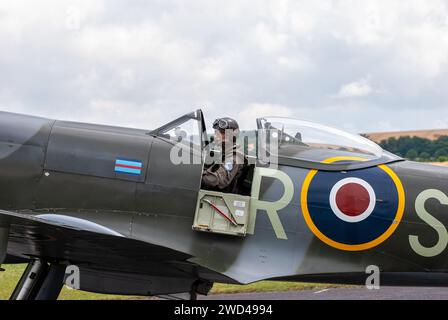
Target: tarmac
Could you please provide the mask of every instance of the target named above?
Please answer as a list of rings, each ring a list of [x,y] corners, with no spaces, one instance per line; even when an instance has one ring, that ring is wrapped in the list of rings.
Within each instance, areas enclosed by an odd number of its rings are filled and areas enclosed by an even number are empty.
[[[198,300],[448,300],[448,288],[408,287],[383,287],[379,289],[375,289],[369,290],[364,287],[357,287],[355,288],[335,288],[316,290],[308,290],[279,292],[257,293],[225,294],[204,296],[198,296]]]

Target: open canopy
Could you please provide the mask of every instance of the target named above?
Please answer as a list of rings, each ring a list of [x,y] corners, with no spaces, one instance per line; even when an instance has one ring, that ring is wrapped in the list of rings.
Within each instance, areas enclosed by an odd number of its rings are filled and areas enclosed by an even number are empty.
[[[385,151],[375,143],[359,135],[352,134],[338,129],[307,121],[282,117],[264,117],[256,119],[258,131],[242,131],[238,141],[243,145],[247,155],[255,157],[260,154],[260,147],[264,147],[278,157],[279,161],[289,165],[308,167],[333,167],[329,170],[337,170],[342,165],[356,163],[355,168],[401,160],[402,159]],[[150,134],[175,141],[179,139],[185,142],[200,145],[204,148],[208,143],[208,139],[203,115],[201,109],[183,116],[151,132]],[[276,144],[274,148],[272,145],[274,140]],[[365,163],[359,165],[360,160]]]
[[[296,119],[280,117],[267,117],[257,119],[257,125],[259,130],[265,130],[270,132],[272,138],[278,139],[279,149],[279,155],[294,156],[304,160],[323,162],[327,157],[345,157],[349,158],[358,157],[368,160],[378,159],[382,157],[384,152],[382,148],[375,143],[361,136],[348,133],[338,129],[315,123]]]

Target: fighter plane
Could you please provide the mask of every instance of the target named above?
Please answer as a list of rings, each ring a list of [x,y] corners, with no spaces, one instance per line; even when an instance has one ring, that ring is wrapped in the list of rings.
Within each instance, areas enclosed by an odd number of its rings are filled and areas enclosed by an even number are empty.
[[[448,286],[448,232],[448,169],[409,161],[389,153],[365,138],[312,122],[286,118],[268,117],[254,119],[258,129],[241,133],[239,138],[245,149],[244,168],[228,190],[208,190],[201,186],[201,175],[212,154],[220,151],[209,138],[202,110],[196,110],[154,130],[143,130],[54,120],[5,112],[0,112],[0,264],[29,263],[10,298],[15,300],[56,299],[64,283],[81,290],[100,293],[149,296],[171,296],[186,293],[188,298],[195,299],[197,294],[207,294],[214,283],[247,284],[262,280],[305,281],[332,283],[365,284],[367,266],[377,266],[381,272],[381,285]],[[78,281],[66,282],[73,273],[79,277]]]

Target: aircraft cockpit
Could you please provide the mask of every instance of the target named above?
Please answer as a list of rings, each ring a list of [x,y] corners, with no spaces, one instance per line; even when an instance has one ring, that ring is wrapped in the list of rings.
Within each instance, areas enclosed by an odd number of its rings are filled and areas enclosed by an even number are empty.
[[[179,179],[177,183],[186,188],[198,190],[197,204],[193,227],[194,230],[238,236],[246,235],[252,191],[252,184],[258,168],[282,168],[283,166],[330,171],[347,171],[370,167],[402,160],[398,157],[385,151],[375,143],[361,136],[348,133],[337,129],[306,121],[288,118],[274,117],[256,118],[257,130],[241,130],[237,141],[243,147],[245,159],[243,174],[237,177],[231,187],[225,190],[211,190],[201,185],[202,173],[208,164],[209,156],[216,150],[207,132],[202,110],[197,111],[183,116],[151,132],[149,134],[166,142],[153,142],[150,157],[156,159],[150,163],[158,163],[174,178]],[[168,156],[171,160],[168,164]]]
[[[242,130],[238,138],[238,143],[243,146],[245,155],[251,163],[255,164],[262,157],[263,153],[268,152],[271,160],[299,167],[319,169],[328,164],[328,159],[337,157],[357,159],[361,158],[365,161],[361,166],[377,165],[402,159],[385,151],[375,143],[359,135],[349,133],[338,129],[307,121],[282,117],[264,117],[256,119],[257,130]],[[201,109],[183,116],[151,132],[151,135],[155,135],[175,143],[179,142],[183,144],[196,146],[202,153],[202,161],[206,160],[204,151],[213,151],[213,146],[211,136],[207,135],[207,129]],[[337,165],[355,163],[360,165],[358,160],[337,161]]]

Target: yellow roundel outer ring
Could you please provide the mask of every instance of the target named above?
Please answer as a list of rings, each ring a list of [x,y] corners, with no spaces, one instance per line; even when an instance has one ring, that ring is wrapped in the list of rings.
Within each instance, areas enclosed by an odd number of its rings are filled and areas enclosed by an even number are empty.
[[[318,172],[318,170],[311,170],[308,174],[303,183],[301,194],[301,201],[302,213],[308,226],[315,236],[328,245],[335,248],[346,251],[363,251],[377,246],[389,238],[395,231],[402,219],[405,207],[405,192],[401,181],[394,171],[385,165],[380,165],[377,167],[386,172],[391,178],[396,186],[398,195],[398,208],[393,222],[389,228],[379,237],[369,242],[356,245],[350,245],[334,241],[323,234],[315,225],[310,215],[307,200],[309,187],[314,177]],[[346,160],[361,161],[367,161],[363,158],[351,157],[337,157],[324,160],[322,163],[329,164],[338,161]]]

